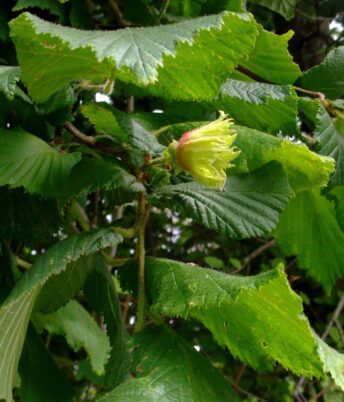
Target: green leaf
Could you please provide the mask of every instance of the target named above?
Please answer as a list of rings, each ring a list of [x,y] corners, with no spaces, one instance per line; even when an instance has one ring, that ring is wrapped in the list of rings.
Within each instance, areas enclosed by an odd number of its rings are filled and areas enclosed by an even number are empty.
[[[334,206],[326,197],[321,195],[319,189],[313,189],[315,190],[298,193],[296,198],[292,199],[285,210],[282,214],[275,235],[278,242],[287,255],[298,255],[298,265],[306,269],[308,274],[319,282],[329,292],[336,280],[344,275],[344,250],[342,246],[344,243],[344,234],[341,230],[336,218]]]
[[[6,130],[0,129],[0,185],[9,185],[12,187],[24,186],[28,192],[42,194],[46,196],[52,196],[56,195],[64,182],[72,167],[80,158],[80,153],[63,154],[56,151],[52,148],[44,141],[20,129]]]
[[[150,154],[162,152],[165,148],[160,144],[159,144],[155,136],[144,128],[136,119],[127,113],[122,112],[105,104],[101,104],[86,104],[81,110],[82,114],[89,119],[94,126],[97,132],[101,134],[109,135],[116,139],[119,143],[127,142],[134,148]]]
[[[224,268],[224,264],[222,260],[220,258],[213,256],[205,256],[204,258],[204,262],[209,266],[212,268],[217,269],[222,269]]]
[[[53,276],[49,278],[43,287],[35,303],[34,310],[45,313],[50,313],[65,305],[70,299],[72,299],[83,286],[88,276],[93,269],[95,269],[99,261],[96,256],[83,256],[74,262],[70,263],[67,270],[56,276]]]
[[[18,363],[25,336],[28,323],[35,301],[42,287],[52,275],[58,275],[68,268],[68,264],[79,259],[83,255],[95,253],[98,250],[111,246],[115,246],[122,241],[122,237],[111,229],[101,229],[97,231],[92,231],[68,237],[52,247],[44,254],[39,257],[30,269],[26,272],[3,304],[0,309],[0,398],[4,399],[8,402],[12,402],[12,389],[17,370]]]
[[[130,341],[130,346],[134,349],[133,366],[134,380],[124,383],[100,399],[99,402],[156,402],[160,401],[169,402],[181,401],[196,402],[216,402],[229,401],[234,402],[239,401],[239,397],[235,394],[230,385],[214,367],[202,356],[194,350],[178,335],[173,331],[164,326],[147,328],[143,331],[134,335]]]
[[[121,128],[129,137],[129,143],[136,149],[144,152],[150,154],[157,153],[161,153],[165,148],[160,144],[158,142],[155,136],[144,128],[136,119],[132,117],[127,113],[121,112],[113,108],[112,110]]]
[[[91,103],[82,107],[81,110],[82,114],[88,119],[95,128],[97,134],[100,134],[112,137],[117,142],[123,145],[127,145],[128,142],[135,150],[139,150],[145,153],[151,154],[156,153],[161,153],[164,149],[163,145],[159,144],[155,136],[144,128],[137,120],[127,113],[122,112],[105,104],[91,104]]]
[[[45,115],[49,115],[57,111],[65,110],[69,110],[70,107],[76,102],[77,98],[75,93],[72,88],[69,86],[64,88],[57,92],[53,95],[45,102],[39,105],[39,113]],[[60,124],[64,123],[67,119],[61,122]]]
[[[336,127],[335,123],[323,106],[319,103],[319,108],[316,117],[316,127],[314,133],[315,138],[319,141],[319,154],[326,155],[332,157],[336,162],[336,169],[330,181],[330,185],[337,185],[344,184],[344,133],[342,133],[340,127]]]
[[[253,48],[256,36],[256,24],[249,14],[237,14],[228,12],[223,14],[208,16],[163,26],[144,28],[130,28],[111,32],[79,31],[46,22],[28,13],[24,13],[11,22],[11,34],[15,44],[24,82],[27,86],[32,97],[37,101],[44,101],[53,93],[72,81],[87,79],[96,82],[104,81],[114,75],[118,80],[144,87],[150,84],[156,94],[183,99],[210,99],[216,95],[220,85],[231,73],[240,59],[247,55]],[[57,57],[61,62],[56,63]]]
[[[50,333],[58,335],[65,335],[69,345],[77,352],[81,347],[85,349],[89,357],[92,368],[96,374],[101,375],[104,373],[106,363],[107,363],[110,351],[110,345],[109,340],[105,332],[101,330],[93,318],[84,307],[75,300],[71,300],[68,304],[53,313],[48,315],[37,313],[33,317],[35,323],[49,331]]]
[[[19,365],[19,372],[21,380],[20,388],[19,392],[22,402],[36,402],[40,401],[49,402],[66,402],[72,400],[73,394],[72,388],[68,385],[66,381],[62,376],[56,364],[41,340],[30,324],[28,331]]]
[[[342,46],[334,49],[328,54],[322,63],[304,72],[297,82],[297,84],[303,88],[324,93],[325,96],[331,99],[336,99],[344,95],[344,78],[342,72],[344,68],[344,46]]]
[[[96,130],[97,134],[106,135],[110,136],[117,140],[117,142],[121,143],[125,143],[129,141],[127,133],[122,129],[117,120],[112,110],[108,107],[102,104],[88,103],[90,104],[83,105],[80,110],[83,115],[89,120]]]
[[[235,144],[241,151],[241,153],[235,162],[233,173],[251,171],[270,161],[274,160],[281,163],[288,177],[289,182],[293,190],[297,192],[302,191],[317,186],[323,186],[327,184],[330,175],[334,169],[334,163],[333,159],[323,156],[318,155],[308,149],[306,145],[294,143],[286,139],[281,139],[244,127],[236,127],[238,134]]]
[[[0,100],[1,104],[0,113],[0,128],[8,130],[8,123],[10,123],[11,127],[20,127],[30,133],[35,133],[39,138],[50,139],[51,137],[51,127],[38,115],[37,110],[28,97],[23,91],[18,92],[19,87],[17,87],[14,99],[10,100],[6,99],[4,95],[0,93]]]
[[[11,100],[14,96],[16,88],[16,83],[19,81],[20,77],[21,71],[19,67],[4,66],[0,66],[0,91],[4,93]]]
[[[270,233],[277,225],[279,214],[287,204],[292,194],[285,174],[279,164],[273,162],[252,173],[238,176],[229,176],[224,191],[208,189],[195,183],[187,183],[171,186],[166,186],[157,193],[158,203],[173,209],[177,207],[196,221],[209,228],[233,238],[248,238]]]
[[[247,61],[241,61],[240,64],[262,78],[270,82],[278,84],[290,84],[294,83],[301,73],[299,67],[292,61],[292,57],[288,51],[288,42],[293,35],[292,30],[282,35],[276,35],[261,28],[260,29],[260,33],[255,46]]]
[[[334,197],[335,201],[335,205],[336,215],[338,223],[340,226],[342,231],[344,232],[344,186],[335,186],[329,193],[330,198]]]
[[[21,297],[14,301],[1,306],[0,311],[0,398],[5,400],[7,402],[12,402],[12,390],[17,373],[18,364],[22,348],[24,343],[26,332],[34,302],[36,297],[39,292],[39,287],[28,293],[24,293]]]
[[[343,385],[343,372],[341,367],[329,367],[328,361],[334,359],[343,359],[343,355],[328,349],[326,360],[320,350],[320,339],[314,335],[302,310],[301,298],[291,290],[288,280],[281,266],[276,269],[257,276],[245,277],[231,275],[170,260],[149,258],[146,265],[148,295],[151,302],[151,309],[155,313],[186,318],[195,318],[202,322],[211,332],[218,343],[229,348],[233,355],[258,370],[272,370],[276,361],[286,368],[298,375],[321,377],[324,372],[330,372],[338,385]]]
[[[8,242],[5,240],[1,240],[0,243],[1,250],[0,259],[1,272],[0,273],[0,304],[4,301],[9,294],[13,286],[13,278],[14,274],[13,265],[13,255]]]
[[[287,20],[289,20],[293,18],[295,14],[295,10],[297,2],[297,0],[282,0],[284,1],[278,0],[250,0],[254,3],[258,4],[271,10],[281,15]]]
[[[283,168],[287,174],[289,183],[294,192],[306,190],[316,186],[323,186],[327,184],[330,174],[335,170],[334,159],[328,157],[319,155],[309,150],[305,144],[300,144],[284,139],[275,137],[248,127],[238,126],[233,126],[237,133],[237,137],[235,141],[235,145],[241,152],[235,160],[234,166],[229,170],[229,174],[247,173],[259,168],[271,161],[277,161],[282,164]],[[169,126],[163,133],[159,135],[159,140],[163,143],[168,145],[173,139],[179,139],[183,133],[192,129],[206,124],[206,122],[188,122]]]
[[[103,388],[110,389],[120,384],[129,377],[129,354],[127,346],[127,332],[122,320],[119,302],[116,293],[112,277],[103,259],[99,262],[100,257],[98,255],[97,265],[87,281],[84,289],[84,293],[87,301],[95,311],[103,316],[111,346],[111,351],[108,362],[105,369],[105,375],[97,379],[97,383],[101,385]]]
[[[344,368],[344,356],[334,349],[329,346],[321,339],[317,336],[318,348],[318,352],[320,357],[323,362],[325,371],[329,373],[337,385],[344,391],[344,378],[343,374]]]
[[[287,134],[296,134],[298,130],[296,126],[297,108],[297,97],[295,92],[291,86],[279,86],[260,83],[249,83],[241,81],[228,80],[221,88],[216,105],[218,109],[221,109],[230,114],[234,119],[237,124],[241,124],[264,131],[271,133],[277,133],[281,131]]]
[[[142,184],[137,182],[135,177],[127,172],[118,162],[114,160],[110,161],[86,158],[84,158],[74,166],[65,182],[64,186],[60,192],[59,197],[62,205],[70,198],[81,194],[86,195],[93,192],[97,189],[111,190],[112,189],[121,188],[133,192],[144,191],[144,188]]]
[[[47,10],[52,14],[61,17],[63,16],[63,7],[60,1],[58,0],[18,0],[14,8],[13,7],[13,11],[19,11],[30,8],[40,8],[46,10]]]

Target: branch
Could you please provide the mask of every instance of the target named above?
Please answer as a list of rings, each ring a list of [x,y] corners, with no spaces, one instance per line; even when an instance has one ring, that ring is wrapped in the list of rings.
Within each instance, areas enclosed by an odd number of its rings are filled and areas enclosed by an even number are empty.
[[[265,79],[256,74],[245,67],[238,65],[237,68],[238,71],[255,80],[263,83],[274,84],[273,82]]]
[[[131,23],[125,20],[123,17],[122,10],[121,12],[120,8],[117,3],[116,0],[108,0],[108,4],[113,12],[114,18],[117,24],[118,25],[122,27],[127,27],[131,25]]]
[[[302,87],[293,86],[293,87],[297,93],[307,95],[311,97],[315,97],[319,99],[323,104],[327,109],[329,105],[329,104],[324,94],[320,92],[313,91],[301,88]],[[245,67],[238,65],[237,68],[238,71],[255,80],[256,81],[264,83],[276,85],[273,82],[265,79],[256,74]]]
[[[85,231],[89,231],[91,227],[89,219],[85,211],[80,205],[77,201],[73,200],[70,205],[69,212],[72,217],[78,222],[81,228]]]
[[[32,264],[22,259],[17,256],[16,259],[16,261],[17,265],[27,270],[28,269],[32,266]]]
[[[170,0],[163,0],[163,5],[157,17],[157,22],[161,22],[160,21],[162,17],[166,12],[169,5]]]
[[[116,150],[115,148],[107,146],[97,142],[96,137],[91,136],[87,135],[82,132],[70,122],[66,122],[65,124],[64,122],[64,127],[80,142],[89,146],[97,149],[103,152],[112,154],[116,154],[120,156],[120,154],[122,150]]]
[[[249,392],[235,384],[236,383],[231,380],[229,380],[234,389],[239,392],[251,398],[252,398],[258,402],[268,402],[268,401],[253,394]]]
[[[64,125],[67,130],[76,138],[81,142],[86,144],[89,145],[94,146],[96,142],[94,137],[93,136],[89,136],[83,133],[78,129],[71,123],[70,122],[66,122]]]
[[[343,295],[340,300],[333,314],[331,319],[326,328],[322,336],[321,337],[322,340],[325,340],[329,334],[330,331],[332,327],[338,319],[344,307],[344,295]]]
[[[138,239],[136,255],[138,267],[138,285],[137,308],[137,319],[135,327],[135,333],[143,329],[146,312],[146,306],[145,283],[145,229],[148,217],[148,210],[144,193],[139,193],[138,202],[138,220],[137,231]]]
[[[246,370],[246,364],[242,364],[239,369],[238,373],[237,373],[233,383],[235,387],[238,387],[245,370]]]
[[[327,105],[326,97],[325,96],[322,92],[318,92],[312,91],[295,86],[293,86],[296,92],[302,94],[308,95],[309,96],[319,98],[320,101],[326,105]]]
[[[247,267],[247,266],[253,259],[257,257],[268,249],[272,247],[276,244],[276,240],[275,239],[271,239],[271,240],[265,243],[261,246],[259,247],[243,259],[243,261],[240,268],[236,270],[233,272],[231,273],[235,274],[241,271]]]

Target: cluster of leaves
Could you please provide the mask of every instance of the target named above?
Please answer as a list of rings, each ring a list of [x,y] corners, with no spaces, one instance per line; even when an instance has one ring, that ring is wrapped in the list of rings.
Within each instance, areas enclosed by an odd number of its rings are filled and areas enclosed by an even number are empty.
[[[343,321],[339,316],[344,304],[341,294],[344,272],[344,102],[344,50],[338,37],[323,52],[323,61],[302,73],[287,49],[293,33],[287,29],[304,16],[340,20],[343,9],[335,0],[309,2],[250,0],[205,1],[201,0],[129,0],[124,2],[87,0],[19,0],[0,6],[0,196],[0,304],[0,400],[31,402],[87,401],[114,402],[192,401],[199,402],[320,399],[342,398],[344,388]],[[215,119],[219,109],[233,118],[237,134],[235,145],[240,151],[223,190],[209,189],[193,181],[189,175],[163,163],[166,147],[185,132]],[[276,34],[279,23],[285,27],[283,34]]]

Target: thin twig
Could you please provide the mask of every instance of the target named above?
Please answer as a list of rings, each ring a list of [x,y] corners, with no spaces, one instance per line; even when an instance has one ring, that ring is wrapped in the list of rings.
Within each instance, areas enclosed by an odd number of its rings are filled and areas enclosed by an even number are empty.
[[[157,22],[161,22],[160,21],[162,17],[166,12],[169,5],[170,0],[163,0],[163,5],[157,17]]]
[[[235,385],[236,387],[238,386],[246,368],[247,367],[246,364],[242,364],[240,367],[238,372],[234,380]]]
[[[299,399],[300,399],[301,395],[301,389],[305,381],[306,380],[304,376],[302,376],[298,382],[295,388],[294,394],[294,398]]]
[[[338,318],[344,307],[344,295],[343,295],[340,300],[334,312],[330,321],[321,337],[322,340],[325,340],[327,337],[333,325]]]
[[[326,327],[321,337],[321,338],[324,342],[325,340],[329,334],[332,327],[338,319],[344,307],[344,294],[343,294],[334,312],[330,321]],[[301,388],[305,381],[306,380],[304,376],[302,376],[297,384],[295,388],[294,397],[301,396],[300,393]]]
[[[344,332],[342,327],[338,319],[335,319],[335,324],[337,328],[341,338],[341,340],[344,346]]]
[[[241,271],[246,268],[251,261],[258,256],[264,252],[268,249],[272,247],[276,244],[276,240],[275,239],[271,239],[271,240],[265,243],[261,246],[259,247],[246,257],[244,259],[241,265],[241,267],[234,271],[233,274],[235,274]]]
[[[229,380],[234,389],[246,396],[253,398],[258,402],[268,402],[268,401],[253,394],[248,391],[247,391],[234,383],[233,381]]]
[[[116,1],[117,0],[108,0],[108,4],[113,12],[114,18],[118,26],[125,27],[132,25],[127,21],[123,18],[123,14],[118,5]]]

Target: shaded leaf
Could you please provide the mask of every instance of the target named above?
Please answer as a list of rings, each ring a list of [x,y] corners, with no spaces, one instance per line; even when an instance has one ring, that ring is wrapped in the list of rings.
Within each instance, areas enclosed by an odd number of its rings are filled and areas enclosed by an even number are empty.
[[[129,141],[128,135],[121,127],[118,122],[112,110],[114,108],[110,108],[103,105],[92,103],[88,103],[90,104],[83,105],[80,110],[83,115],[89,120],[94,127],[97,133],[103,135],[108,135],[114,138],[120,143],[125,143]]]
[[[341,46],[334,49],[328,54],[322,63],[304,72],[297,82],[297,84],[303,88],[324,93],[327,98],[336,99],[344,95],[344,78],[342,72],[344,68],[344,46]]]
[[[13,187],[23,186],[28,192],[42,194],[46,196],[54,196],[58,192],[74,164],[80,159],[80,153],[63,154],[56,151],[52,148],[44,141],[20,129],[6,130],[0,129],[0,185],[9,185]]]
[[[75,296],[77,292],[81,289],[91,271],[96,268],[97,261],[96,256],[84,256],[73,262],[71,262],[66,270],[60,274],[49,278],[42,289],[35,303],[34,310],[45,313],[50,313],[65,305],[69,300]]]
[[[87,301],[95,311],[103,316],[111,346],[111,351],[108,362],[105,369],[105,376],[96,379],[96,383],[105,388],[110,389],[118,385],[128,378],[129,374],[129,354],[127,346],[127,333],[122,320],[120,307],[114,285],[113,280],[103,259],[98,256],[95,269],[87,280],[84,291],[85,295]]]
[[[51,199],[44,199],[36,195],[30,195],[24,192],[23,189],[10,189],[7,187],[0,187],[0,237],[4,239],[17,241],[27,246],[35,246],[49,243],[55,240],[54,237],[62,225],[62,221],[57,208],[56,201]]]
[[[344,232],[344,186],[336,186],[330,191],[329,196],[330,198],[334,197],[335,201],[336,218],[337,218],[338,223],[340,226],[342,231]]]
[[[36,402],[40,401],[49,402],[66,402],[72,400],[73,394],[72,388],[68,385],[66,381],[62,376],[56,364],[32,326],[29,326],[24,345],[22,354],[19,365],[19,372],[21,379],[20,389],[19,391],[22,402]]]
[[[49,331],[50,333],[58,335],[65,335],[67,341],[74,351],[78,351],[81,347],[85,349],[89,357],[94,372],[100,375],[104,373],[105,367],[110,351],[110,347],[109,340],[105,332],[101,330],[93,318],[84,307],[75,300],[71,300],[68,304],[51,314],[36,313],[33,318],[35,323]]]
[[[319,102],[319,108],[316,117],[316,127],[314,133],[315,138],[319,141],[319,154],[326,155],[332,157],[336,162],[336,169],[330,181],[330,185],[335,185],[344,184],[344,133],[342,133],[340,127],[336,127],[335,123],[323,106]]]
[[[16,88],[16,83],[19,81],[20,77],[21,71],[19,67],[4,66],[0,66],[0,91],[4,93],[8,98],[12,99],[14,96]]]
[[[143,191],[144,189],[143,185],[137,182],[135,177],[127,172],[116,160],[109,161],[96,159],[84,158],[74,166],[65,182],[64,186],[59,194],[60,202],[63,205],[69,198],[81,195],[86,195],[93,192],[97,189],[112,190],[120,187],[125,190],[134,192]]]
[[[14,8],[13,7],[13,11],[20,11],[25,9],[34,8],[36,7],[42,9],[47,10],[52,14],[61,17],[63,16],[63,8],[61,2],[58,0],[18,0]]]
[[[200,402],[218,402],[226,400],[233,402],[239,401],[239,397],[235,394],[230,385],[214,367],[202,356],[194,350],[178,335],[164,326],[148,328],[132,337],[129,345],[134,348],[133,367],[134,374],[136,378],[121,385],[100,399],[99,402],[156,402],[160,401],[173,402],[177,401]]]
[[[101,229],[96,231],[92,231],[72,236],[56,244],[52,247],[44,254],[39,257],[30,269],[26,272],[0,308],[0,377],[2,380],[0,383],[0,398],[4,399],[8,402],[12,402],[12,389],[17,371],[18,363],[24,341],[28,323],[36,298],[45,282],[52,276],[60,274],[67,269],[69,263],[77,260],[83,255],[91,254],[101,249],[111,246],[115,246],[122,241],[122,237],[111,229]]]
[[[260,5],[265,7],[281,15],[287,20],[289,20],[293,18],[295,14],[295,10],[297,2],[297,0],[282,0],[284,1],[276,0],[250,0],[253,2]]]
[[[308,274],[322,284],[328,293],[336,280],[344,275],[344,234],[341,230],[336,218],[334,206],[326,197],[321,195],[319,189],[300,193],[293,199],[289,203],[287,207],[281,216],[275,235],[278,242],[287,255],[297,255],[298,259],[298,265],[306,269]]]

